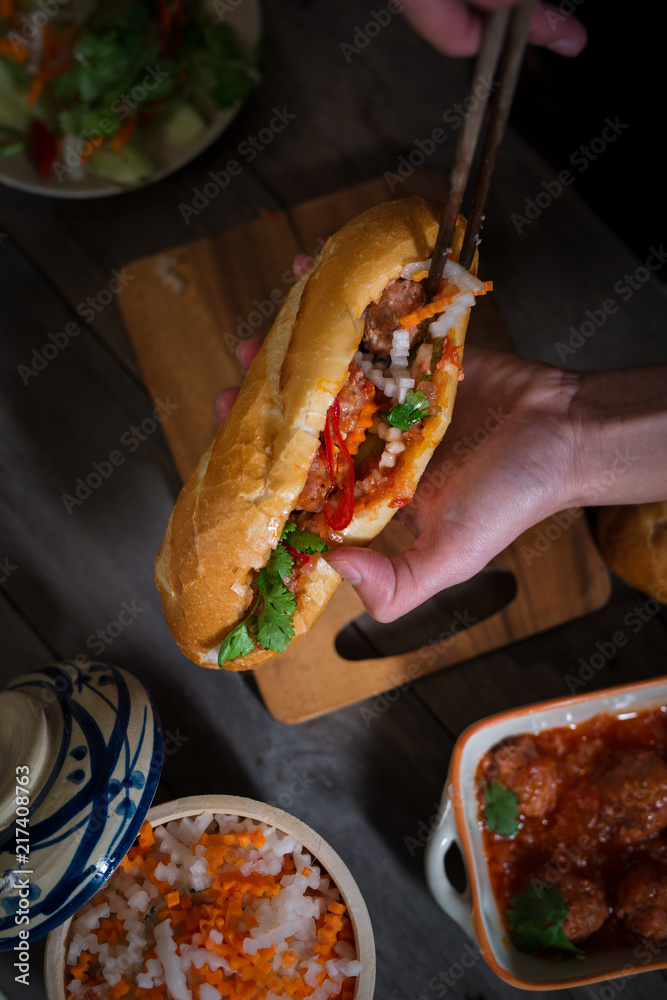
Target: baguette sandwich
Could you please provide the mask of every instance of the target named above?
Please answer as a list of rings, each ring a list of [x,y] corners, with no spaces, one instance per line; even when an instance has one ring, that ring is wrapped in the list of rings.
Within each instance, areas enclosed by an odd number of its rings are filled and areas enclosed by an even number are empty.
[[[414,197],[380,205],[354,219],[328,240],[311,270],[296,282],[247,374],[233,410],[183,488],[170,519],[156,563],[156,580],[168,624],[182,652],[199,665],[237,670],[255,668],[283,651],[312,627],[342,579],[326,561],[326,552],[340,545],[367,545],[410,498],[451,418],[470,307],[487,286],[457,263],[465,222],[459,219],[438,295],[428,303],[424,286],[439,225],[440,205]]]

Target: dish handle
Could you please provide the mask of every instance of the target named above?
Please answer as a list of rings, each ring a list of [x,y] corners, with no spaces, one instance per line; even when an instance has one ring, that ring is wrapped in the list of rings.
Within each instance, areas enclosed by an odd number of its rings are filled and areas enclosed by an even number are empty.
[[[445,857],[451,847],[455,844],[460,848],[452,802],[448,799],[438,825],[431,833],[425,854],[426,880],[433,896],[441,907],[468,935],[472,940],[476,939],[473,927],[471,913],[471,903],[472,899],[469,874],[466,869],[466,889],[460,893],[450,881],[445,868]]]

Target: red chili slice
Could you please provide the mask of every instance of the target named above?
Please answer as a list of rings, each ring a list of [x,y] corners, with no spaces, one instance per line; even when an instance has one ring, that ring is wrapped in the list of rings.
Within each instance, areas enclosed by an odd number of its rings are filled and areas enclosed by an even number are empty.
[[[160,57],[166,57],[170,54],[169,49],[169,33],[171,24],[172,14],[171,9],[166,0],[158,0],[158,29],[159,51]]]
[[[299,562],[306,563],[310,561],[310,557],[307,553],[303,553],[299,552],[291,546],[286,542],[283,542],[284,545],[289,554]]]
[[[462,347],[458,346],[450,346],[448,337],[445,337],[443,345],[442,361],[448,361],[456,366],[460,371],[463,368],[459,353]]]
[[[49,180],[57,152],[55,140],[53,136],[40,120],[34,119],[31,124],[28,136],[28,149],[31,161],[43,178]]]
[[[324,507],[324,513],[327,523],[333,530],[340,531],[347,527],[352,519],[354,506],[354,481],[355,475],[354,462],[346,448],[339,428],[340,408],[337,398],[328,410],[325,428],[325,447],[331,480],[337,487],[336,491],[327,498]]]

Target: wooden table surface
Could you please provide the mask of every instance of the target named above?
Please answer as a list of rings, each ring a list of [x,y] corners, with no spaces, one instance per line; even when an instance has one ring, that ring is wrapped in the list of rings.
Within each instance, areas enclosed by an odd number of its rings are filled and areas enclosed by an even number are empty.
[[[30,196],[0,187],[0,282],[2,293],[2,483],[0,491],[0,620],[3,636],[2,681],[56,658],[97,654],[135,672],[155,695],[165,734],[165,759],[158,800],[207,792],[242,794],[281,805],[319,830],[347,861],[367,901],[377,940],[379,999],[416,1000],[444,996],[442,975],[465,953],[467,937],[433,902],[423,877],[424,833],[437,808],[454,740],[468,724],[505,708],[569,694],[566,681],[646,598],[616,580],[610,604],[596,614],[416,682],[392,701],[381,697],[299,726],[280,725],[265,710],[251,677],[198,669],[183,658],[165,628],[151,566],[180,483],[161,432],[133,435],[153,410],[114,301],[100,306],[110,282],[126,262],[253,219],[263,210],[274,211],[396,169],[466,93],[468,64],[441,58],[396,16],[357,53],[340,47],[359,39],[370,16],[368,4],[266,0],[264,6],[267,40],[266,78],[222,138],[201,157],[166,181],[120,197],[78,203]],[[569,187],[519,233],[512,219],[555,173],[521,138],[509,131],[494,184],[483,248],[485,274],[494,278],[497,300],[519,352],[558,364],[559,349],[609,297],[618,301],[618,311],[565,360],[576,369],[667,363],[664,293],[656,282],[643,283],[626,301],[614,286],[645,260],[631,253]],[[665,674],[667,616],[663,610],[647,619],[588,684],[588,690]],[[267,127],[276,109],[295,116],[208,206],[185,222],[179,205],[191,205],[195,190],[235,157],[243,140]],[[653,972],[613,986],[557,992],[557,996],[655,998],[664,995],[666,974]],[[446,993],[462,1000],[517,996],[479,960]],[[85,502],[68,511],[61,497],[120,446],[126,460]],[[43,996],[41,946],[35,943],[31,986],[16,985],[9,955],[0,959],[0,987],[10,998]],[[27,384],[20,370],[72,321],[81,329]],[[449,132],[425,165],[445,169],[451,161],[456,134]],[[98,638],[128,603],[136,616],[116,639]],[[651,179],[635,197],[649,204]]]

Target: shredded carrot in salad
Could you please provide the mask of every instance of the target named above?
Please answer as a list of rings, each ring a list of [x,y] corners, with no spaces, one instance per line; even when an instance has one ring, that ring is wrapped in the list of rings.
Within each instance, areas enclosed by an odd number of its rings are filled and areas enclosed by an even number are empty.
[[[48,24],[42,28],[42,52],[39,68],[32,81],[27,101],[29,107],[33,107],[39,99],[46,83],[54,81],[62,74],[68,70],[72,62],[72,57],[69,53],[69,46],[71,35],[71,30],[55,31]]]
[[[111,138],[111,145],[114,150],[120,150],[129,141],[137,126],[139,118],[135,115],[130,115],[125,120],[117,133]]]
[[[352,1000],[361,964],[357,961],[353,927],[337,891],[306,850],[271,828],[225,817],[226,830],[217,829],[212,814],[205,814],[209,823],[199,828],[196,845],[177,822],[155,830],[145,822],[133,847],[109,882],[73,920],[68,955],[69,997],[77,1000],[214,1000],[218,997],[239,1000],[264,1000],[270,993],[293,1000],[306,1000],[310,997]],[[294,913],[306,914],[297,938],[293,929]],[[279,932],[284,912],[287,934],[283,939]],[[123,907],[117,916],[112,909],[120,899]],[[131,971],[123,956],[132,952]],[[137,951],[137,937],[142,937],[141,955]],[[136,919],[126,914],[137,905]],[[286,839],[287,849],[279,848]]]
[[[0,38],[0,55],[8,56],[18,63],[23,64],[28,60],[29,54],[29,49],[24,43],[17,39]]]

